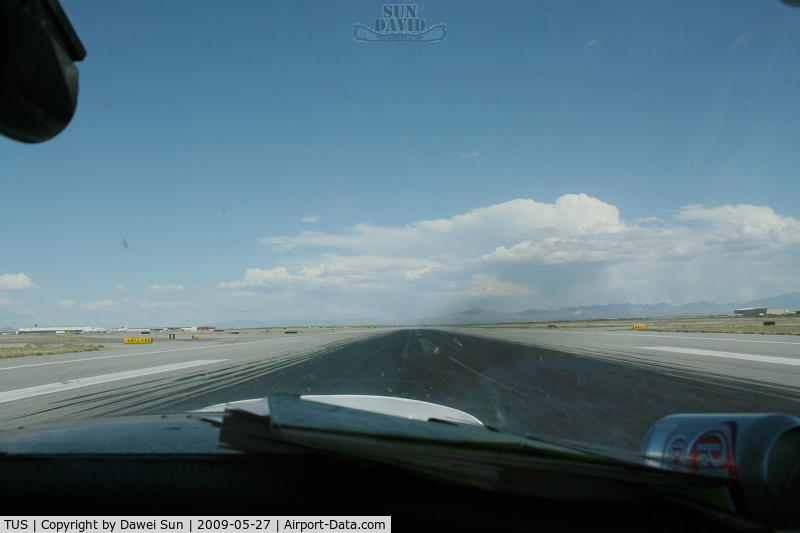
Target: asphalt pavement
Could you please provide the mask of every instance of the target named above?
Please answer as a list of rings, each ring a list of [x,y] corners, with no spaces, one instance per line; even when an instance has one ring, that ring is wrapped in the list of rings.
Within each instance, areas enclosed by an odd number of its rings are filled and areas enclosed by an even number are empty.
[[[127,414],[185,412],[224,402],[261,397],[271,393],[318,394],[367,394],[405,397],[437,403],[466,411],[491,426],[516,432],[573,439],[600,445],[637,449],[648,428],[662,416],[679,412],[783,412],[800,416],[800,341],[788,336],[689,334],[599,329],[537,329],[401,328],[386,330],[349,330],[344,332],[283,335],[206,336],[197,342],[180,342],[158,339],[152,344],[128,345],[116,350],[0,360],[0,430],[33,426],[47,421]]]

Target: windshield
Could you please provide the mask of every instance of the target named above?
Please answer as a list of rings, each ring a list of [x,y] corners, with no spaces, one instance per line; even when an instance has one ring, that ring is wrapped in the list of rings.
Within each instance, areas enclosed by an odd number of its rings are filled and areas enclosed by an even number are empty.
[[[88,54],[80,63],[79,104],[69,127],[49,142],[28,145],[1,138],[2,190],[0,277],[0,430],[121,414],[184,412],[275,393],[380,395],[427,401],[462,410],[492,427],[637,451],[649,427],[666,414],[693,412],[782,412],[799,416],[800,317],[800,181],[800,10],[778,0],[638,2],[420,2],[415,4],[258,2],[114,2],[62,0],[63,7]]]

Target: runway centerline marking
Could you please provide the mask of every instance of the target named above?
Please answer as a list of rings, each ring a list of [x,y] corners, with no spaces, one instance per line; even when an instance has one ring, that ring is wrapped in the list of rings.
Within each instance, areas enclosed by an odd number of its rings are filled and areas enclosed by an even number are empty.
[[[800,359],[796,359],[784,357],[779,357],[756,355],[697,349],[669,347],[639,347],[636,349],[654,350],[688,354],[744,360],[756,362],[760,362],[800,366]]]
[[[185,369],[224,361],[228,359],[219,359],[217,360],[199,360],[122,372],[77,379],[9,391],[0,393],[0,403],[2,403],[85,387],[110,382],[144,376],[159,373]]]

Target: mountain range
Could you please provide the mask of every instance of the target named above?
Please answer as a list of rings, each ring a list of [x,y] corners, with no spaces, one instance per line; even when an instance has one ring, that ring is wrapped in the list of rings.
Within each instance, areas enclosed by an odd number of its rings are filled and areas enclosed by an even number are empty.
[[[778,296],[765,298],[744,303],[733,302],[720,304],[704,301],[676,306],[665,303],[649,304],[616,304],[569,307],[553,310],[531,309],[518,312],[505,312],[477,307],[453,314],[424,317],[415,319],[387,320],[379,318],[339,319],[327,319],[323,320],[282,318],[268,321],[243,320],[218,323],[219,328],[253,328],[297,326],[329,326],[390,325],[435,325],[516,322],[607,319],[612,318],[645,318],[720,315],[728,315],[733,313],[734,309],[752,307],[770,307],[800,310],[800,292],[793,292]]]
[[[387,320],[379,317],[346,319],[303,319],[281,318],[270,320],[242,320],[218,322],[214,324],[221,329],[233,329],[287,327],[337,327],[383,325],[446,325],[551,321],[588,320],[618,318],[646,318],[692,316],[725,315],[733,314],[734,309],[753,307],[785,308],[791,310],[800,310],[800,292],[792,292],[783,295],[759,299],[744,303],[733,302],[720,304],[704,301],[676,306],[665,303],[649,304],[615,304],[568,307],[555,310],[531,309],[518,312],[504,312],[485,308],[475,307],[453,314],[394,320]],[[15,328],[2,328],[2,333],[13,332]]]

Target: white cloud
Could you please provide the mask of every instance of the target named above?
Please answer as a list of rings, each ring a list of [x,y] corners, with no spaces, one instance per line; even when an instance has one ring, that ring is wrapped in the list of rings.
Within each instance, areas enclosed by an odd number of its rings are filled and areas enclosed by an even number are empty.
[[[361,224],[354,226],[348,234],[338,235],[321,232],[304,231],[294,237],[283,236],[263,238],[260,242],[277,253],[303,246],[313,246],[348,249],[353,251],[383,256],[445,256],[452,253],[463,257],[465,250],[476,248],[487,254],[501,244],[516,244],[529,235],[580,235],[603,232],[612,233],[624,229],[624,225],[620,222],[618,208],[582,194],[561,196],[554,204],[544,204],[528,199],[519,199],[487,207],[475,209],[465,214],[446,219],[424,220],[402,227],[384,227]]]
[[[183,307],[196,307],[198,304],[192,301],[188,301],[184,302],[180,301],[166,302],[150,302],[142,301],[138,303],[140,308],[160,308],[171,309]]]
[[[0,290],[19,290],[36,289],[38,286],[29,279],[24,273],[12,274],[4,273],[6,274],[0,275]]]
[[[247,270],[241,280],[219,283],[218,290],[251,291],[357,289],[388,306],[396,302],[482,300],[519,302],[518,308],[563,306],[630,301],[684,303],[698,299],[734,301],[755,292],[766,295],[794,291],[800,283],[800,222],[777,214],[769,207],[748,205],[709,207],[690,205],[664,217],[644,217],[629,223],[620,217],[619,208],[584,194],[567,194],[550,204],[527,199],[518,199],[473,210],[447,219],[420,220],[402,227],[385,227],[359,223],[340,235],[308,230],[293,236],[269,236],[260,241],[276,253],[294,250],[290,257],[275,256],[278,264]]]
[[[180,285],[163,285],[152,284],[148,288],[152,290],[165,291],[180,291],[184,290],[184,287]]]
[[[800,223],[790,217],[780,217],[769,207],[744,205],[709,208],[690,204],[675,214],[672,221],[646,228],[635,225],[621,225],[616,231],[593,231],[585,233],[576,233],[523,241],[510,247],[500,246],[490,253],[483,256],[484,260],[555,264],[594,261],[617,263],[625,261],[688,260],[720,254],[735,254],[739,260],[750,258],[774,259],[787,252],[796,254],[800,239]],[[680,222],[700,222],[701,228],[677,224]]]
[[[462,154],[462,158],[467,159],[469,159],[480,156],[478,152],[474,152],[470,153],[465,152],[463,153]]]
[[[304,222],[311,223],[315,223],[319,221],[320,217],[319,215],[313,215],[311,216],[305,217],[301,219]]]
[[[349,257],[327,255],[324,262],[318,262],[310,266],[301,266],[293,274],[283,266],[267,270],[256,268],[247,269],[242,280],[218,284],[217,289],[240,289],[261,287],[275,289],[298,288],[365,289],[377,289],[386,288],[383,283],[376,282],[378,275],[386,281],[394,280],[398,281],[414,279],[424,273],[439,267],[438,263],[426,259],[402,258],[398,259],[367,256]]]
[[[84,310],[89,311],[99,309],[108,309],[121,306],[119,302],[108,300],[81,303],[79,307]]]
[[[74,308],[76,304],[76,302],[72,300],[68,299],[64,299],[64,300],[59,301],[57,305],[60,308],[65,309]]]
[[[466,292],[467,296],[480,298],[493,297],[518,296],[531,294],[526,288],[519,284],[498,280],[496,276],[487,274],[480,273],[474,275],[470,278]]]
[[[683,208],[675,217],[677,221],[698,221],[706,225],[702,244],[712,246],[721,251],[731,251],[735,252],[771,249],[780,245],[792,245],[800,243],[800,223],[792,218],[777,215],[772,208],[761,206],[741,205],[733,206],[729,205],[713,208],[705,208],[699,205],[691,205]]]
[[[0,297],[0,305],[5,306],[10,306],[16,304],[20,303],[19,302],[8,298],[2,297]]]
[[[259,297],[263,295],[263,293],[261,293],[254,291],[233,291],[229,293],[229,295],[237,297],[242,297],[246,298]]]

